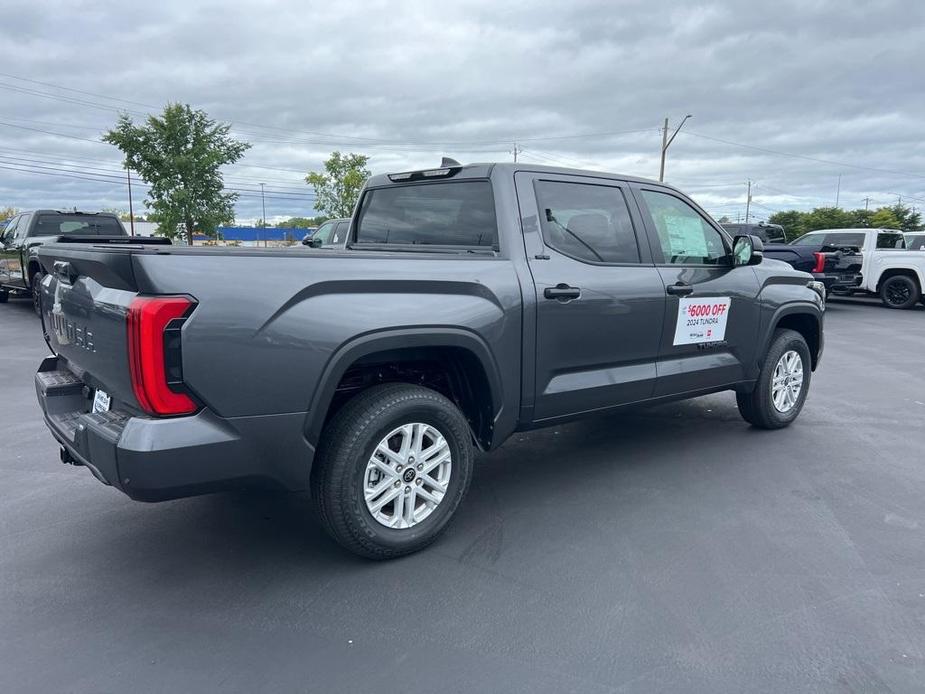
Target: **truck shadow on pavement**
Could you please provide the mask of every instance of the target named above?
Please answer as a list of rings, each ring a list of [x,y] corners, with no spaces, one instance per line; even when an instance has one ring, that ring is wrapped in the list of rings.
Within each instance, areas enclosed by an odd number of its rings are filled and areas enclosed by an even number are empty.
[[[621,494],[627,475],[668,479],[682,477],[684,469],[708,456],[711,465],[735,466],[735,456],[721,456],[703,445],[703,425],[720,427],[729,433],[717,447],[737,445],[729,439],[755,440],[771,433],[750,428],[740,418],[731,392],[710,398],[632,410],[514,436],[495,452],[478,456],[472,486],[447,534],[425,553],[460,560],[493,563],[501,553],[500,529],[504,526],[507,512],[519,514],[521,523],[535,523],[538,534],[549,518],[536,499],[573,504],[589,488],[597,494]],[[258,566],[309,574],[377,566],[341,550],[324,532],[317,521],[307,494],[248,490],[178,500],[155,505],[140,505],[126,500],[119,512],[124,531],[97,550],[111,557],[115,554],[141,555],[154,575],[180,562],[206,582],[208,574],[247,572]],[[621,523],[620,515],[633,513],[632,509],[615,504],[605,512],[608,523]],[[85,558],[98,556],[93,548],[84,546],[79,553]],[[82,537],[89,545],[106,535],[91,533]],[[116,561],[132,561],[130,557],[120,556]]]

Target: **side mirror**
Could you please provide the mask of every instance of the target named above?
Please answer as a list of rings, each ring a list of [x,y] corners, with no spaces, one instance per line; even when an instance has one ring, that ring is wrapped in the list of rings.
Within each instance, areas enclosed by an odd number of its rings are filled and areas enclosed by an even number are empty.
[[[301,243],[303,244],[301,245],[311,246],[312,241],[311,236],[307,235],[305,235],[302,239]]]
[[[733,251],[733,262],[734,266],[756,265],[762,262],[763,258],[763,243],[759,237],[752,235],[739,235],[734,238]]]
[[[321,248],[323,245],[323,240],[320,238],[312,237],[310,240],[310,246],[313,248]]]

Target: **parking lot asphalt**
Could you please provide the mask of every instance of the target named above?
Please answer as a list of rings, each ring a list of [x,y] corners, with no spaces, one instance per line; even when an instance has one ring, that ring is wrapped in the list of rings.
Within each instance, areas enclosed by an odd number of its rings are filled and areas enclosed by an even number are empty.
[[[790,429],[765,433],[744,424],[729,393],[521,434],[479,462],[471,490],[448,534],[425,552],[390,563],[371,563],[347,555],[322,534],[303,495],[240,492],[150,505],[135,503],[98,483],[86,470],[58,463],[58,448],[43,425],[32,386],[33,371],[47,351],[27,302],[0,306],[0,692],[458,692],[908,692],[925,688],[925,310],[890,311],[871,301],[835,300],[828,307],[826,352],[800,419]]]

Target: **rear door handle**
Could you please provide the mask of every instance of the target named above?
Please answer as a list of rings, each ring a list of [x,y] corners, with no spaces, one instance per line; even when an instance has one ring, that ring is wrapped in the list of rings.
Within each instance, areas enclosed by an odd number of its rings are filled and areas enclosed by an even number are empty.
[[[576,287],[572,287],[564,283],[560,283],[555,287],[549,287],[544,289],[544,297],[548,299],[554,299],[563,302],[575,299],[580,298],[581,292],[580,288]]]
[[[679,283],[667,286],[666,290],[669,295],[682,296],[690,295],[694,290],[693,286],[679,282]]]

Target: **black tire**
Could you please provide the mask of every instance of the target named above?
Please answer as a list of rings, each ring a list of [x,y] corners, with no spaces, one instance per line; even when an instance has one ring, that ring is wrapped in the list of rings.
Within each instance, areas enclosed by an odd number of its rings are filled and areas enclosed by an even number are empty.
[[[441,394],[420,386],[405,384],[384,384],[368,389],[350,400],[325,427],[312,473],[311,495],[323,526],[333,539],[350,551],[361,556],[378,560],[389,559],[419,551],[433,542],[445,529],[469,487],[473,466],[473,451],[470,431],[465,417],[453,403]],[[402,529],[389,528],[375,519],[367,506],[364,494],[366,467],[378,444],[395,428],[415,421],[435,427],[448,443],[452,465],[445,495],[428,516],[410,527]]]
[[[796,419],[802,409],[809,390],[812,372],[810,350],[803,336],[798,332],[787,329],[781,329],[774,334],[754,389],[749,393],[737,393],[737,403],[741,416],[749,423],[762,429],[776,429],[786,427]],[[796,401],[788,411],[782,412],[777,409],[771,395],[771,383],[775,369],[784,354],[792,350],[800,356],[803,377],[802,386]]]
[[[37,316],[41,316],[41,283],[44,277],[44,273],[39,269],[31,278],[31,291],[33,307]]]
[[[9,294],[7,291],[1,290],[0,291],[0,304],[5,303],[7,303],[9,298]]]
[[[915,279],[906,275],[895,275],[882,282],[880,290],[880,297],[883,304],[887,307],[893,309],[910,309],[919,301],[921,294],[919,287]]]

